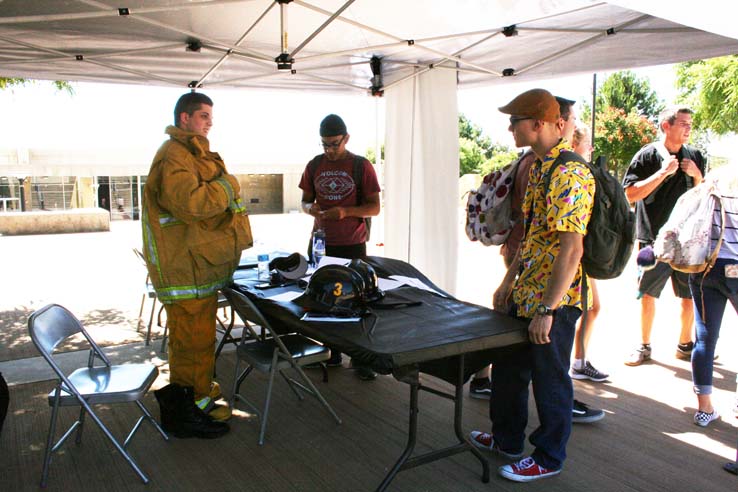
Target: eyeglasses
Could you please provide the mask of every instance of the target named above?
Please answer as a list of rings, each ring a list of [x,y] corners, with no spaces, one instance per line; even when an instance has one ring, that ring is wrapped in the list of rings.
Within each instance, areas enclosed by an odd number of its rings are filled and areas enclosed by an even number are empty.
[[[345,134],[341,139],[335,142],[331,143],[326,142],[322,141],[320,145],[322,148],[327,150],[330,149],[337,149],[341,146],[345,139]]]
[[[518,122],[526,120],[530,120],[535,118],[529,117],[522,117],[510,116],[509,119],[510,125],[513,126]]]

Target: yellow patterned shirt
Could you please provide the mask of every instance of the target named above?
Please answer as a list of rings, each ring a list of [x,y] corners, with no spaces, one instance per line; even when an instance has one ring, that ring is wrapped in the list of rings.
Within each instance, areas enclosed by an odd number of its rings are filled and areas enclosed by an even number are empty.
[[[527,231],[521,250],[522,272],[516,280],[513,292],[513,299],[518,308],[517,315],[530,318],[534,316],[536,308],[540,303],[551,276],[553,263],[560,250],[559,232],[574,232],[585,235],[592,211],[595,187],[595,181],[590,171],[584,164],[574,161],[553,165],[562,150],[571,150],[571,145],[563,138],[545,157],[542,162],[539,158],[531,167],[529,174],[529,182],[524,199],[523,210]],[[580,263],[572,283],[558,306],[566,305],[581,308],[581,286],[582,272]],[[552,172],[549,189],[545,190],[545,175]],[[587,306],[591,305],[591,291],[590,289]]]

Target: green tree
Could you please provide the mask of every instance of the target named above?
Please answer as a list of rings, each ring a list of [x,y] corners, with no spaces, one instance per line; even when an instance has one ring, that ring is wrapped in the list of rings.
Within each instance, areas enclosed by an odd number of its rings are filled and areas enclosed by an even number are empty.
[[[612,107],[622,109],[627,113],[635,112],[654,121],[665,106],[652,89],[647,78],[639,78],[633,71],[621,71],[612,74],[604,81],[598,91],[597,98],[597,107],[602,108]]]
[[[482,165],[481,173],[479,174],[485,175],[491,172],[502,168],[508,165],[518,157],[519,152],[513,149],[509,149],[506,151],[500,151]]]
[[[15,87],[23,87],[37,82],[37,80],[20,78],[8,78],[0,77],[0,90],[9,89]],[[62,91],[66,92],[70,95],[74,95],[74,89],[70,82],[56,80],[58,81],[51,81],[52,85],[56,87],[57,91]]]
[[[482,170],[482,166],[486,160],[484,153],[484,149],[478,145],[478,143],[468,138],[459,136],[459,147],[460,175],[469,174],[479,174]]]
[[[721,57],[678,64],[676,70],[677,76],[676,85],[680,92],[677,100],[692,108],[695,112],[693,120],[696,129],[702,131],[709,131],[718,135],[722,135],[736,131],[738,127],[738,55]]]
[[[490,138],[485,135],[481,127],[475,124],[462,113],[460,113],[458,119],[459,137],[474,142],[484,155],[487,158],[491,157],[493,145]]]
[[[493,142],[489,137],[485,135],[483,129],[468,119],[465,115],[460,113],[458,119],[460,159],[460,175],[469,174],[486,174],[509,163],[517,155],[508,146]]]
[[[376,164],[376,151],[374,147],[370,147],[366,150],[365,155],[366,159],[370,161],[372,164]],[[384,144],[382,144],[380,149],[382,162],[384,162],[385,156],[385,151]]]
[[[621,180],[632,158],[642,146],[655,140],[657,133],[657,126],[644,115],[639,115],[634,111],[627,112],[621,108],[607,107],[597,113],[595,134],[594,156],[603,155],[608,156],[608,168]]]

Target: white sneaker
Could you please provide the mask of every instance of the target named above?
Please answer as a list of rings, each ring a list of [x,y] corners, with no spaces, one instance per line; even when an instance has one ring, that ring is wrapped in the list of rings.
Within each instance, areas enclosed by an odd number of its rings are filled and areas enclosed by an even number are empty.
[[[716,409],[711,413],[701,411],[697,411],[694,416],[694,423],[701,427],[707,427],[709,423],[719,418],[719,415]]]

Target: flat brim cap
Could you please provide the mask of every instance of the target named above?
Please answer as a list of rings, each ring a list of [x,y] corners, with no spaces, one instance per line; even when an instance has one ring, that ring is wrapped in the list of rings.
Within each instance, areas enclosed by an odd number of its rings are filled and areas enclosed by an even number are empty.
[[[571,106],[576,104],[576,102],[577,101],[566,98],[559,96],[555,96],[555,97],[557,101],[560,105],[567,105]]]
[[[296,252],[286,257],[280,257],[273,259],[270,263],[270,270],[276,270],[286,279],[291,280],[295,280],[303,277],[307,273],[308,265],[307,259],[301,254]]]
[[[555,97],[549,92],[543,89],[533,89],[522,93],[516,97],[506,105],[498,108],[500,112],[514,116],[527,117],[548,122],[554,123],[558,122],[560,115],[559,104]]]

